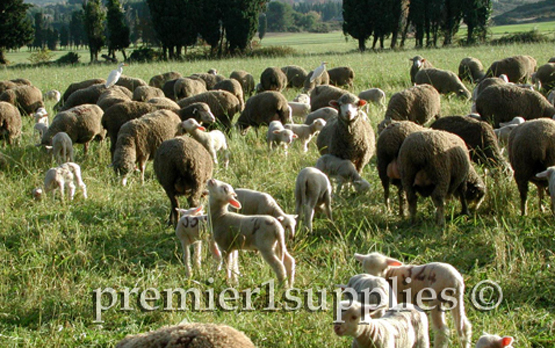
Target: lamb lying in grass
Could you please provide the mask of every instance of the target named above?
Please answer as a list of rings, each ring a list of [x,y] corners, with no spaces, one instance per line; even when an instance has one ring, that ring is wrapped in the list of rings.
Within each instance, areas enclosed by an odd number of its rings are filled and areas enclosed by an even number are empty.
[[[358,303],[357,301],[340,301],[341,313],[334,325],[334,332],[339,336],[351,336],[354,338],[352,344],[352,348],[429,348],[428,323],[427,318],[425,313],[419,311],[409,304],[401,304],[388,311],[383,317],[373,320],[370,314],[371,306]]]
[[[499,337],[501,336],[495,335],[486,334],[482,336],[477,342],[475,348],[512,348],[513,337],[509,336]]]
[[[192,118],[181,122],[179,128],[184,130],[205,147],[211,155],[215,164],[218,164],[217,153],[220,151],[224,153],[224,167],[227,168],[229,161],[229,156],[227,143],[224,133],[218,130],[213,130],[207,133],[205,128],[198,123],[199,122]]]
[[[330,182],[328,178],[323,172],[316,168],[312,167],[308,167],[301,170],[298,175],[296,180],[295,193],[296,211],[298,222],[304,216],[304,226],[312,233],[312,221],[316,210],[324,210],[328,218],[332,220],[331,200],[332,190]]]
[[[296,140],[297,136],[293,131],[284,128],[283,124],[279,121],[271,121],[268,127],[267,136],[267,143],[269,148],[271,149],[275,146],[282,146],[285,151],[285,155],[287,155],[287,151],[288,145],[292,143],[295,138]]]
[[[369,182],[362,178],[356,169],[353,163],[349,160],[345,160],[329,154],[325,154],[318,159],[315,166],[316,167],[331,178],[333,177],[337,178],[337,194],[341,193],[342,186],[346,182],[352,183],[356,191],[359,193],[369,190],[370,186]]]
[[[283,127],[290,130],[297,136],[298,140],[302,143],[304,152],[308,152],[308,144],[313,137],[326,125],[326,121],[320,118],[313,121],[310,125],[302,124],[287,124]]]
[[[82,179],[80,166],[76,163],[68,162],[54,168],[49,169],[45,175],[44,184],[44,194],[47,194],[52,191],[54,197],[55,195],[55,191],[59,189],[62,200],[64,197],[64,189],[67,185],[70,191],[69,196],[71,201],[73,200],[76,188],[75,183],[79,186],[85,199],[87,198],[87,193],[86,186]],[[42,189],[38,188],[33,191],[34,199],[40,199],[42,195]]]

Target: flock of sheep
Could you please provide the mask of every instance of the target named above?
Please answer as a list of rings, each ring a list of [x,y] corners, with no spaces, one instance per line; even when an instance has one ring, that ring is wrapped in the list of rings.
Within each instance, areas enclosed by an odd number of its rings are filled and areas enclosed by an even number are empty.
[[[201,241],[208,242],[211,253],[216,259],[225,261],[228,282],[237,283],[239,250],[256,250],[272,268],[280,282],[287,288],[294,285],[295,259],[287,251],[287,240],[293,240],[298,223],[311,231],[315,212],[321,210],[332,220],[331,200],[346,186],[352,186],[360,194],[371,186],[362,176],[363,169],[376,153],[378,172],[383,186],[386,209],[390,209],[389,184],[398,186],[399,214],[404,215],[405,199],[408,203],[411,220],[416,218],[417,196],[431,197],[436,209],[436,224],[445,226],[445,200],[454,195],[460,200],[463,214],[478,208],[486,193],[485,184],[472,163],[483,165],[495,175],[506,175],[512,171],[520,193],[522,214],[526,214],[528,182],[536,184],[541,199],[547,186],[555,203],[555,110],[553,105],[555,80],[555,60],[536,68],[536,61],[531,56],[516,56],[496,61],[486,72],[478,59],[464,58],[457,74],[436,68],[426,59],[416,55],[411,61],[410,78],[415,85],[392,95],[386,108],[384,92],[376,87],[352,95],[355,73],[350,67],[339,67],[314,75],[298,66],[270,67],[262,71],[258,85],[250,73],[240,70],[232,72],[229,79],[213,70],[184,77],[180,73],[170,72],[152,77],[148,84],[143,80],[122,75],[113,85],[101,78],[72,83],[63,94],[56,91],[43,93],[26,79],[0,81],[0,132],[9,144],[15,145],[21,134],[21,115],[34,115],[41,145],[52,151],[60,166],[47,170],[43,188],[34,189],[35,199],[58,189],[63,197],[66,186],[72,200],[77,184],[86,199],[87,193],[79,165],[74,163],[73,145],[83,143],[85,154],[91,140],[110,139],[111,165],[124,184],[137,168],[143,181],[147,161],[153,160],[156,177],[171,202],[168,223],[173,225],[183,248],[187,277],[192,273],[189,247],[195,243],[195,266],[200,267]],[[237,189],[212,177],[215,166],[227,167],[232,151],[226,141],[236,128],[243,136],[251,127],[257,129],[267,125],[266,139],[269,147],[286,149],[294,141],[301,142],[305,152],[313,137],[321,156],[314,166],[300,170],[295,185],[296,215],[286,213],[269,194],[247,189]],[[334,327],[335,334],[354,336],[353,347],[429,347],[427,316],[409,305],[401,304],[403,310],[383,308],[368,314],[368,304],[356,298],[345,304],[341,320]],[[471,327],[464,310],[464,282],[459,272],[449,264],[435,263],[420,266],[406,265],[380,254],[354,255],[362,264],[365,274],[353,277],[345,287],[360,293],[365,289],[384,288],[393,277],[414,278],[411,284],[403,283],[415,293],[424,288],[433,288],[437,293],[452,288],[459,304],[452,311],[456,329],[465,348],[470,347]],[[188,324],[126,338],[117,347],[145,347],[161,341],[168,347],[197,339],[199,348],[207,340],[221,346],[253,347],[248,337],[230,327],[214,325]],[[440,94],[451,94],[472,101],[471,114],[464,116],[440,116]],[[443,311],[436,309],[431,314],[435,348],[448,347],[448,331]],[[386,109],[384,119],[377,127],[379,134],[377,140],[366,112],[369,102]],[[513,338],[487,335],[478,340],[477,348],[509,347]],[[55,99],[57,114],[51,121],[44,107],[45,99]],[[280,92],[286,88],[303,89],[294,101],[288,101]],[[209,214],[204,214],[201,200],[206,191],[209,197]],[[178,196],[187,196],[190,209],[179,209]],[[461,81],[467,80],[477,85],[472,94]],[[390,295],[394,306],[404,287]],[[337,189],[333,193],[330,177],[337,179]],[[214,122],[220,129],[206,130]],[[203,232],[211,227],[208,239]],[[503,155],[505,147],[509,161]]]

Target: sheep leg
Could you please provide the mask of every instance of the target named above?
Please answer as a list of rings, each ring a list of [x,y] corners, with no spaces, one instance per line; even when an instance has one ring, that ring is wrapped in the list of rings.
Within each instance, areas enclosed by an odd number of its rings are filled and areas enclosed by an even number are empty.
[[[523,216],[527,215],[527,206],[526,202],[527,200],[528,186],[528,182],[524,180],[525,181],[517,181],[517,184],[520,196],[521,202],[521,216]]]
[[[465,194],[467,187],[466,183],[462,183],[464,184],[461,184],[458,190],[459,199],[461,203],[461,215],[470,215],[470,213],[468,209],[468,206]]]
[[[462,343],[463,348],[470,348],[471,345],[472,327],[468,319],[465,314],[464,301],[463,297],[461,294],[458,298],[458,302],[456,307],[451,310],[453,316],[453,320],[458,334]]]
[[[407,200],[409,207],[410,221],[412,225],[416,222],[417,204],[417,200],[418,198],[414,189],[411,186],[410,188],[403,186],[403,188],[406,194]]]
[[[449,330],[445,318],[445,312],[438,306],[431,311],[432,325],[435,336],[434,341],[434,348],[447,348],[449,340]]]
[[[384,192],[384,202],[386,210],[386,212],[389,212],[390,210],[389,190],[390,183],[389,178],[385,177],[387,178],[381,178],[382,185]]]
[[[202,243],[201,241],[196,241],[194,244],[194,250],[195,254],[194,259],[194,267],[198,269],[200,269],[201,265],[201,261]]]
[[[332,215],[331,204],[331,198],[332,198],[329,192],[326,192],[325,196],[324,197],[325,213],[329,220],[332,221],[333,221]]]
[[[71,162],[74,162],[74,160],[73,147],[71,147],[73,146],[69,147],[68,151],[69,155],[68,155]]]
[[[544,197],[545,189],[542,187],[538,185],[537,184],[538,198],[539,211],[543,213],[544,209],[543,208],[542,202]]]
[[[295,272],[295,261],[293,257],[285,250],[284,252],[283,250],[283,263],[286,271],[288,284],[288,287],[292,287],[294,282]]]
[[[233,277],[232,273],[233,265],[233,251],[229,252],[225,251],[224,254],[224,258],[226,261],[226,277],[228,282],[232,282]]]
[[[70,201],[72,201],[73,200],[76,188],[75,184],[71,181],[69,181],[68,185],[70,194],[69,192]]]
[[[180,241],[183,249],[183,262],[185,266],[185,273],[187,278],[190,278],[191,274],[190,256],[189,243],[184,239]]]
[[[441,227],[445,226],[445,216],[444,205],[444,201],[443,197],[435,192],[432,195],[432,200],[436,209],[436,224]]]
[[[174,225],[174,229],[177,226],[178,216],[177,210],[175,210],[179,208],[179,203],[177,199],[176,194],[173,192],[168,192],[167,194],[170,200],[171,206],[171,208],[168,222],[168,226]]]
[[[264,259],[272,268],[276,274],[277,277],[279,282],[282,283],[287,280],[286,279],[286,270],[284,264],[279,259],[276,255],[273,250],[270,250],[266,249],[264,250],[260,250],[261,254]]]
[[[86,142],[84,145],[84,154],[87,155],[89,146],[89,142]]]
[[[142,158],[142,156],[139,160],[139,168],[141,175],[141,184],[144,185],[144,176],[146,168],[146,158]]]
[[[405,197],[404,192],[402,187],[400,186],[398,189],[399,215],[401,217],[405,216],[404,215],[405,205]]]

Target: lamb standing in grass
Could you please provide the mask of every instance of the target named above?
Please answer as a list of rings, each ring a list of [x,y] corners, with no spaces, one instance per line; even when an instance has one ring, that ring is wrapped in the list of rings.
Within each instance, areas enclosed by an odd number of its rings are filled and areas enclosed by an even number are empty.
[[[477,342],[475,348],[512,348],[513,337],[509,336],[499,337],[501,336],[495,335],[486,334],[481,336]]]
[[[73,149],[73,144],[71,139],[66,132],[58,132],[52,139],[52,146],[45,146],[47,149],[52,150],[52,154],[56,159],[58,165],[68,162],[74,162]]]
[[[70,191],[69,196],[71,201],[73,200],[76,188],[75,184],[77,184],[81,190],[84,198],[87,199],[87,193],[86,186],[82,179],[80,166],[78,164],[71,162],[67,162],[55,168],[52,168],[47,171],[44,181],[44,193],[47,194],[51,191],[53,192],[53,196],[55,196],[55,191],[58,189],[63,200],[64,196],[64,187],[68,187]],[[40,197],[40,192],[37,196]]]
[[[280,146],[284,148],[285,155],[287,155],[288,145],[292,143],[294,139],[298,137],[293,131],[289,129],[285,129],[283,125],[280,121],[273,121],[269,124],[266,138],[268,146],[271,150],[275,146]]]
[[[218,164],[217,153],[220,151],[224,153],[225,159],[224,167],[227,168],[229,162],[229,158],[227,142],[224,133],[218,130],[213,130],[207,133],[205,128],[198,123],[193,117],[182,122],[179,127],[183,129],[207,149],[216,165]]]
[[[464,304],[464,278],[451,264],[435,262],[422,265],[406,265],[395,259],[387,257],[379,253],[375,252],[367,255],[355,254],[355,259],[361,262],[364,272],[375,276],[384,277],[396,291],[397,301],[416,304],[418,294],[425,289],[432,289],[436,295],[434,299],[426,301],[426,305],[433,308],[431,312],[432,323],[435,333],[434,348],[446,348],[448,344],[449,330],[445,318],[445,311],[441,308],[441,304],[447,304],[452,307],[451,312],[455,326],[464,348],[470,348],[472,326],[466,316]],[[408,294],[412,298],[406,298]]]
[[[363,100],[364,100],[368,103],[372,102],[373,103],[379,105],[380,107],[385,109],[385,104],[386,96],[384,91],[379,88],[372,88],[363,91],[359,93],[358,97]],[[369,104],[367,104],[366,111],[367,113],[369,108]]]
[[[284,125],[285,128],[290,130],[297,136],[298,140],[303,146],[303,151],[306,152],[308,151],[308,144],[313,137],[326,125],[326,121],[322,119],[315,119],[310,125],[302,124],[288,124]]]
[[[240,210],[241,206],[231,185],[211,178],[207,183],[209,194],[210,213],[209,217],[213,230],[213,235],[227,263],[227,274],[228,280],[232,279],[236,282],[237,278],[238,264],[237,257],[232,257],[234,251],[242,249],[253,250],[258,250],[266,262],[272,267],[279,281],[284,283],[286,287],[292,287],[294,282],[295,260],[287,251],[283,227],[274,217],[267,215],[247,216],[227,211],[230,204]]]
[[[357,193],[361,193],[370,189],[370,185],[369,182],[362,178],[351,161],[339,158],[329,154],[325,154],[317,160],[315,167],[331,178],[333,177],[337,178],[337,194],[341,193],[342,186],[346,182],[352,183]]]
[[[323,172],[316,168],[312,167],[308,167],[301,170],[297,176],[295,188],[295,198],[296,206],[295,213],[299,222],[304,217],[304,226],[312,233],[312,223],[314,216],[316,210],[324,210],[328,219],[332,220],[331,200],[332,194],[332,189],[331,184],[328,178]]]

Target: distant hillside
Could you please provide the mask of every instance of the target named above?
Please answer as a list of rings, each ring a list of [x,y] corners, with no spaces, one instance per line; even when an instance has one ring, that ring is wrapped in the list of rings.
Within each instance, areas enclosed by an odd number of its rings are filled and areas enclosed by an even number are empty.
[[[510,11],[522,5],[533,3],[538,1],[540,0],[492,0],[492,17],[494,17]]]
[[[555,20],[555,0],[545,0],[543,1],[531,3],[519,6],[510,11],[494,17],[493,20],[496,25],[515,24],[526,23],[550,21]]]

